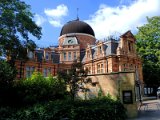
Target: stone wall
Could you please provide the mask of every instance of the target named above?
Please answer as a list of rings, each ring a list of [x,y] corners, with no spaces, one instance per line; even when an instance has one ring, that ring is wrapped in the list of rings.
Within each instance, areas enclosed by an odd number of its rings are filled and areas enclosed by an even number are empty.
[[[81,93],[79,95],[84,98],[90,98],[97,97],[100,90],[102,90],[102,94],[105,95],[109,94],[116,98],[118,97],[124,105],[127,110],[127,113],[128,117],[132,118],[137,116],[137,106],[135,90],[135,73],[133,72],[119,72],[117,73],[105,74],[90,76],[88,77],[91,78],[93,83],[98,83],[94,86],[88,85],[87,86],[90,90],[87,94]],[[124,97],[124,93],[127,94],[124,92],[129,92],[127,91],[131,92],[132,96],[131,103],[127,103],[127,101],[125,100],[127,96]]]

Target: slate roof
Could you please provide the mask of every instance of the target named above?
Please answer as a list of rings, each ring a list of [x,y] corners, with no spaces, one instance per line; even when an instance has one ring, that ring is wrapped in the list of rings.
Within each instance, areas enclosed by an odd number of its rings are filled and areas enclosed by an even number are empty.
[[[115,40],[109,40],[105,42],[103,42],[103,48],[102,48],[105,52],[105,56],[107,56],[111,55],[116,54],[117,46],[118,48],[119,41]],[[98,47],[95,45],[91,47],[92,60],[93,59],[97,58],[96,57],[96,55],[98,51]],[[82,57],[82,62],[85,62],[85,59],[87,55],[84,55],[83,59]]]
[[[118,42],[114,40],[110,40],[112,41],[108,41],[104,43],[104,45],[105,49],[104,49],[106,53],[106,56],[114,54],[116,54],[117,46],[118,48]]]

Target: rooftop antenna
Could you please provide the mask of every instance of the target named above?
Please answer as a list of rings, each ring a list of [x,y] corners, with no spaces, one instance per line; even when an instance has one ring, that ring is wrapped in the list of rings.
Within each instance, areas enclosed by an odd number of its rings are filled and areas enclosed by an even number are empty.
[[[79,20],[79,15],[78,14],[79,8],[77,8],[77,20]]]

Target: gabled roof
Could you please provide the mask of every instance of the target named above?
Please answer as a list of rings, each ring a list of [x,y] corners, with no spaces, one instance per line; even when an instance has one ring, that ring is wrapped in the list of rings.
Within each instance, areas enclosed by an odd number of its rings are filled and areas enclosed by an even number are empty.
[[[128,31],[121,35],[120,37],[123,38],[121,37],[129,38],[133,38],[135,41],[136,39],[130,30],[128,30]]]

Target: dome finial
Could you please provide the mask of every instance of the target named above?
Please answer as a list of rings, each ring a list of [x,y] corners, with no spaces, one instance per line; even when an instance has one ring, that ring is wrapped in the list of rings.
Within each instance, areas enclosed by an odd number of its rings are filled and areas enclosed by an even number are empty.
[[[75,20],[79,21],[79,15],[78,14],[79,8],[77,8],[77,19]]]

